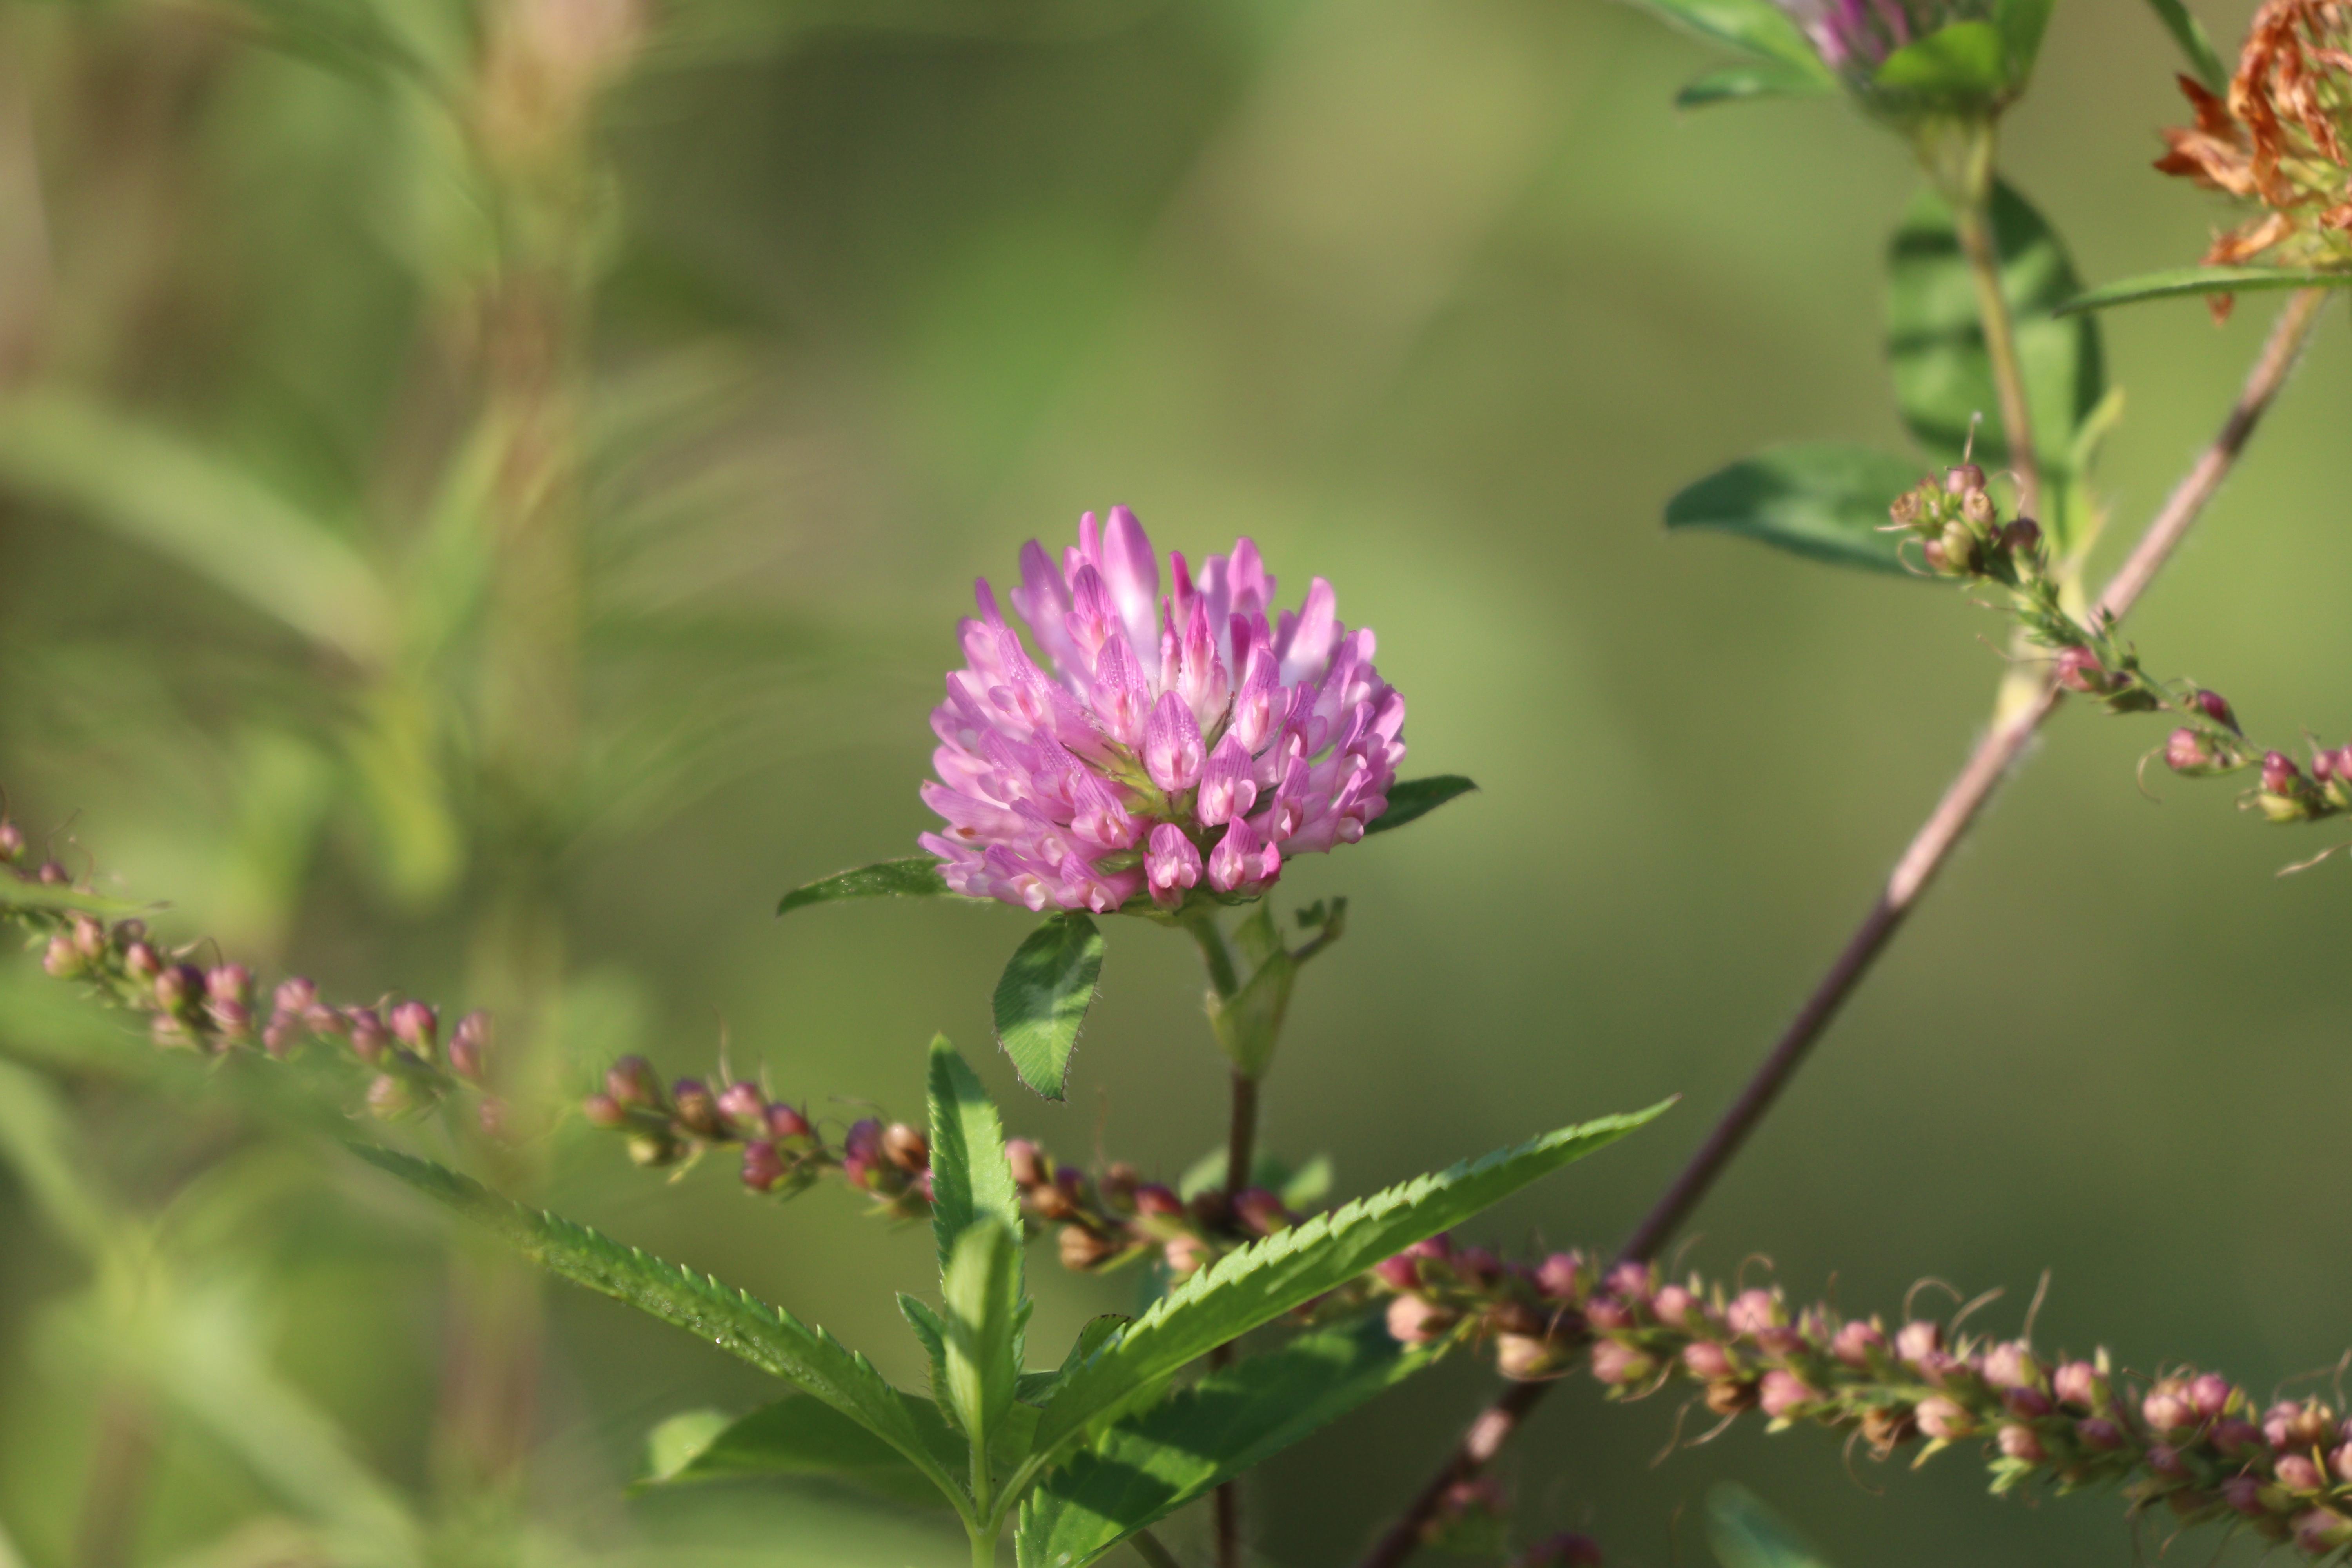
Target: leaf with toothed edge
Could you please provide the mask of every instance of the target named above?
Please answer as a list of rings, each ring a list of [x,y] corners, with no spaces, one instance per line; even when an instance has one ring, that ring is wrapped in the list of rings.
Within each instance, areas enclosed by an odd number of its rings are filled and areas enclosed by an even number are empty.
[[[952,892],[943,879],[938,858],[926,855],[874,864],[836,873],[791,890],[781,900],[776,912],[779,916],[815,904],[849,900],[908,897],[945,898],[965,902],[987,902]]]
[[[1037,1433],[1033,1464],[1043,1465],[1098,1419],[1113,1415],[1199,1357],[1349,1280],[1406,1247],[1469,1218],[1548,1173],[1602,1148],[1663,1112],[1672,1100],[1638,1112],[1601,1118],[1398,1185],[1318,1216],[1231,1254],[1177,1287],[1071,1374],[1046,1409]]]
[[[993,995],[993,1017],[997,1037],[1024,1084],[1049,1100],[1062,1100],[1071,1055],[1097,989],[1104,958],[1105,941],[1090,917],[1081,911],[1064,911],[1048,917],[1018,948],[1003,973]]]
[[[352,1143],[356,1155],[499,1236],[522,1255],[558,1277],[627,1303],[792,1384],[854,1420],[899,1452],[961,1510],[970,1500],[926,1438],[917,1402],[890,1384],[862,1354],[849,1351],[830,1334],[713,1279],[616,1242],[589,1227],[519,1205],[445,1167],[377,1146]]]
[[[1470,779],[1458,775],[1439,775],[1391,784],[1386,793],[1388,808],[1378,817],[1364,825],[1367,836],[1405,826],[1464,794],[1475,792],[1478,786]]]
[[[647,1488],[744,1477],[820,1477],[845,1480],[898,1501],[937,1508],[947,1501],[929,1479],[896,1449],[859,1424],[812,1395],[797,1393],[735,1419],[709,1410],[689,1412],[664,1422],[647,1436],[648,1474],[637,1486]]]

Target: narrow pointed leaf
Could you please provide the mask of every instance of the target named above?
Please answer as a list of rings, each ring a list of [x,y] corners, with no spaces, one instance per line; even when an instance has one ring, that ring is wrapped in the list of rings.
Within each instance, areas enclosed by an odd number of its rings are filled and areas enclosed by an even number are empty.
[[[2055,307],[2059,315],[2071,315],[2149,300],[2221,293],[2252,292],[2283,289],[2352,287],[2352,271],[2240,266],[2179,268],[2144,274],[2081,292]]]
[[[2150,5],[2188,59],[2197,79],[2210,91],[2222,95],[2228,91],[2230,74],[2201,24],[2182,0],[2149,0]]]
[[[648,1437],[650,1484],[664,1485],[749,1476],[819,1477],[845,1480],[894,1500],[937,1507],[947,1501],[932,1481],[895,1447],[829,1405],[807,1394],[794,1394],[735,1420],[709,1411],[691,1412],[661,1424]]]
[[[932,1400],[952,1421],[954,1417],[947,1385],[947,1342],[950,1331],[945,1321],[926,1302],[902,1291],[895,1298],[901,1314],[926,1351]]]
[[[963,1232],[980,1220],[992,1220],[1018,1237],[1022,1224],[1020,1200],[1007,1160],[999,1114],[976,1076],[943,1036],[933,1039],[929,1060],[929,1101],[933,1226],[940,1268],[944,1271]]]
[[[1709,529],[1738,534],[1809,558],[1891,573],[1906,573],[1897,535],[1885,532],[1891,501],[1921,479],[1920,464],[1858,446],[1807,443],[1772,448],[1699,479],[1669,500],[1664,517],[1668,529]]]
[[[863,1355],[848,1351],[828,1333],[714,1279],[620,1244],[588,1227],[522,1206],[445,1167],[384,1149],[354,1143],[357,1155],[499,1235],[521,1254],[560,1278],[625,1302],[778,1376],[848,1416],[898,1451],[961,1507],[964,1494],[926,1444],[912,1400],[888,1384]]]
[[[1765,0],[1643,0],[1643,7],[1683,30],[1749,54],[1782,62],[1794,69],[1814,75],[1827,86],[1834,86],[1834,78],[1796,24],[1782,10]]]
[[[1921,191],[1895,237],[1890,249],[1887,349],[1899,411],[1915,437],[1937,464],[1958,463],[1969,439],[1972,416],[1984,416],[1975,437],[1974,459],[1991,473],[2011,465],[1971,277],[1947,205],[1931,188]],[[2067,505],[2076,434],[2103,401],[2106,387],[2102,343],[2095,318],[2055,316],[2056,308],[2082,293],[2081,283],[2055,232],[2015,190],[2001,183],[1990,202],[1992,238],[2000,258],[2002,290],[2012,319],[2044,491],[2042,523],[2063,553],[2074,546],[2078,521]]]
[[[1070,1058],[1094,996],[1103,963],[1104,941],[1094,921],[1083,913],[1072,911],[1051,916],[1020,945],[1002,975],[992,998],[996,1036],[1024,1084],[1047,1100],[1062,1100]]]
[[[1471,1217],[1539,1177],[1605,1146],[1664,1111],[1670,1100],[1636,1113],[1607,1117],[1546,1134],[1519,1146],[1413,1180],[1320,1215],[1224,1258],[1171,1291],[1075,1373],[1048,1407],[1036,1439],[1039,1456],[1048,1456],[1085,1426],[1208,1352],[1346,1282],[1402,1248]]]
[[[1305,1334],[1278,1349],[1211,1373],[1191,1388],[1118,1423],[1048,1479],[1024,1503],[1016,1540],[1020,1568],[1080,1568],[1148,1525],[1284,1449],[1429,1364],[1436,1353],[1427,1347],[1408,1350],[1391,1337],[1378,1313],[1356,1321]]]
[[[1366,836],[1384,832],[1410,824],[1458,796],[1478,789],[1474,781],[1460,775],[1436,775],[1392,784],[1387,793],[1388,809],[1365,826]]]
[[[1015,1395],[1020,1363],[1019,1331],[1023,1318],[1019,1234],[987,1217],[962,1231],[941,1280],[945,1310],[945,1384],[948,1405],[971,1447],[985,1453],[1002,1428]]]
[[[1707,1540],[1720,1568],[1827,1568],[1826,1561],[1778,1514],[1752,1492],[1734,1483],[1720,1483],[1710,1490],[1705,1506]]]
[[[1995,0],[1993,22],[2002,39],[2008,89],[2013,94],[2024,87],[2035,64],[2053,5],[2053,0]]]
[[[940,862],[930,856],[918,856],[845,870],[797,888],[784,895],[776,910],[779,916],[815,904],[846,900],[898,897],[937,897],[963,899],[950,891],[939,872]]]
[[[1767,97],[1822,97],[1835,91],[1835,83],[1824,74],[1776,59],[1741,63],[1712,70],[1692,80],[1678,91],[1674,101],[1677,108],[1689,109]]]
[[[1083,1365],[1110,1337],[1132,1321],[1129,1316],[1107,1314],[1091,1319],[1082,1327],[1060,1367],[1050,1373],[1024,1373],[1018,1381],[1016,1396],[1020,1401],[1043,1407],[1078,1366]]]

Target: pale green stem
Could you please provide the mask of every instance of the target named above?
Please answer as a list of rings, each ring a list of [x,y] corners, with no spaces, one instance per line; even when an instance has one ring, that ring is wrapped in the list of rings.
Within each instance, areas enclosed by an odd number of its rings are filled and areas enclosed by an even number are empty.
[[[2011,466],[2018,479],[2021,514],[2042,520],[2042,485],[2024,379],[2012,321],[2000,282],[2000,263],[1993,239],[1987,204],[1980,200],[1958,205],[1955,216],[1957,234],[1969,270],[1995,387]]]

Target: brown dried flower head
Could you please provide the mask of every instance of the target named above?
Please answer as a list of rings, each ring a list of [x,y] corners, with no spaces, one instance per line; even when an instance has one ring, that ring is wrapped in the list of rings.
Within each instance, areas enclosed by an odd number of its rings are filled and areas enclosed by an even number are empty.
[[[2187,76],[2179,81],[2196,113],[2196,125],[2165,131],[2168,152],[2155,166],[2267,209],[2217,238],[2203,258],[2208,265],[2238,265],[2260,257],[2269,264],[2297,267],[2352,266],[2352,163],[2346,148],[2352,136],[2352,0],[2265,0],[2252,21],[2226,101]],[[2229,314],[2230,295],[2211,296],[2217,320]]]

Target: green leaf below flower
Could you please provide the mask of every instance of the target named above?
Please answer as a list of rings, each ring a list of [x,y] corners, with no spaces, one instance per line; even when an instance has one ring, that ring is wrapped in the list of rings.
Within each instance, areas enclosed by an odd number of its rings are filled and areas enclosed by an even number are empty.
[[[1388,831],[1405,826],[1464,794],[1475,792],[1478,786],[1471,779],[1459,775],[1436,775],[1424,778],[1395,782],[1387,790],[1388,809],[1365,826],[1366,836]]]
[[[776,910],[779,916],[807,906],[845,900],[891,897],[963,897],[951,892],[940,873],[940,861],[927,855],[877,863],[841,872],[794,889],[784,896]]]
[[[999,981],[992,1001],[997,1037],[1024,1084],[1047,1100],[1062,1100],[1070,1058],[1097,989],[1106,944],[1093,921],[1082,912],[1069,911],[1049,917],[1016,951]]]
[[[1901,536],[1881,531],[1887,524],[1891,501],[1920,480],[1919,465],[1865,447],[1839,444],[1806,444],[1774,448],[1729,466],[1692,484],[1670,500],[1664,514],[1668,528],[1706,528],[1736,533],[1813,559],[1894,573],[1906,570],[1896,551]]]

